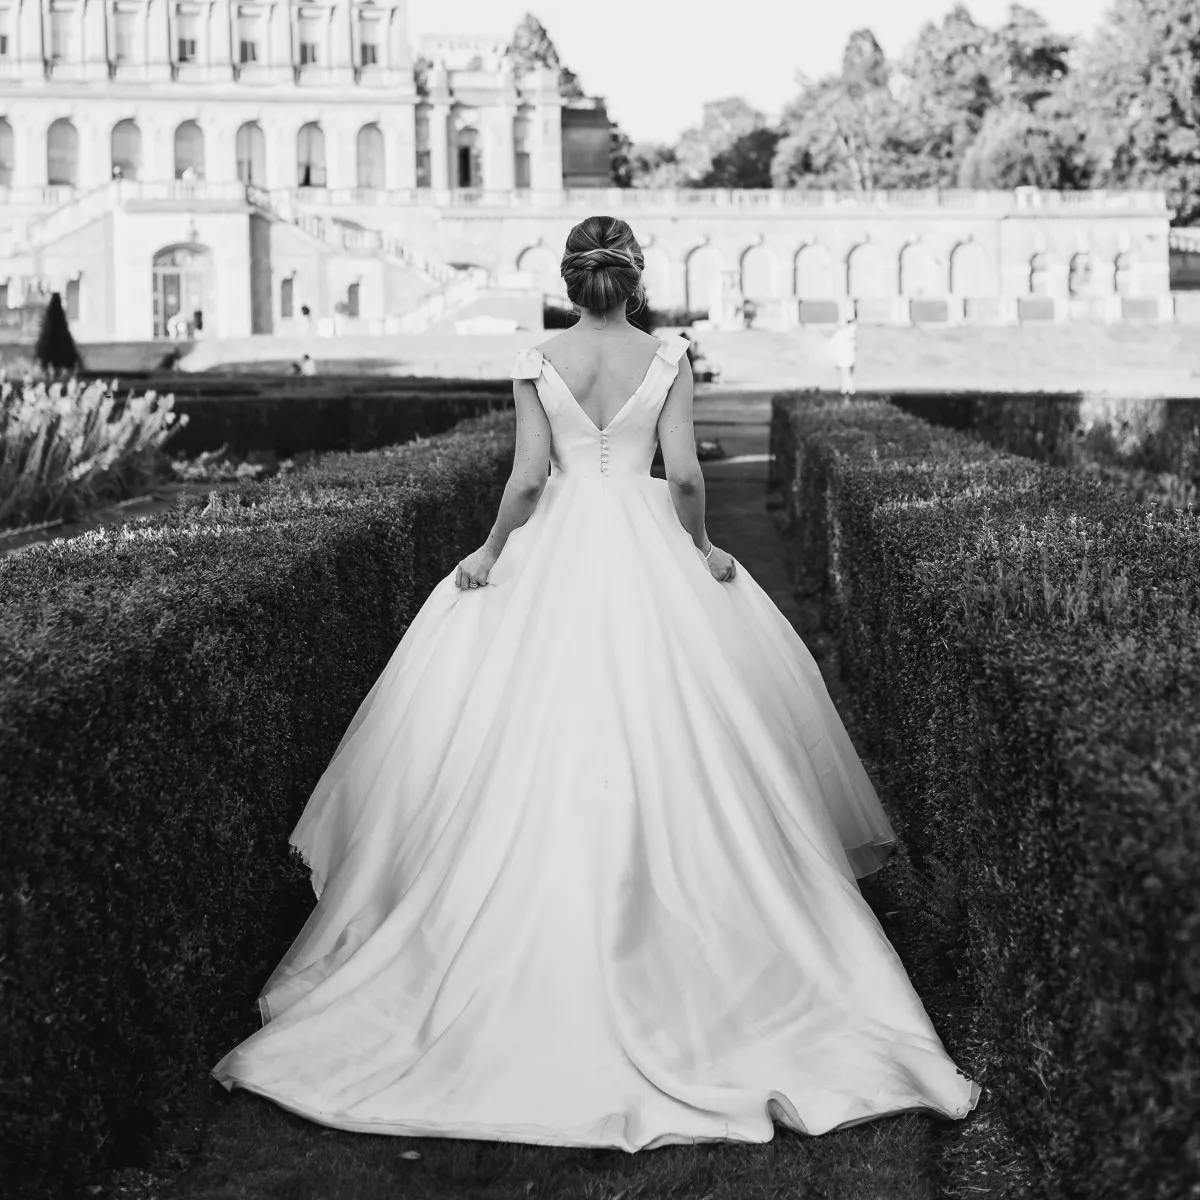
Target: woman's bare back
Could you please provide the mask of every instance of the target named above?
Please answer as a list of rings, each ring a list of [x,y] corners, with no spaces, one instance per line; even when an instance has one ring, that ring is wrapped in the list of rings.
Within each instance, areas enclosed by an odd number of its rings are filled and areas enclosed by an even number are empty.
[[[627,324],[621,329],[594,330],[581,322],[537,347],[567,386],[583,411],[598,429],[605,429],[644,380],[660,344],[659,339]]]

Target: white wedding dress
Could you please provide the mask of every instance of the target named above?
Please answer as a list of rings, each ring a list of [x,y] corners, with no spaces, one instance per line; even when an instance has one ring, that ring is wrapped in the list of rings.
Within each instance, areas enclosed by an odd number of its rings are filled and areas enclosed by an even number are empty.
[[[551,472],[533,515],[511,534],[484,588],[456,590],[453,570],[433,589],[353,719],[290,837],[310,868],[318,904],[259,997],[263,1026],[221,1059],[212,1074],[326,1126],[373,1133],[638,1149],[685,1142],[771,1140],[774,1120],[808,1135],[914,1108],[961,1119],[976,1106],[980,1088],[956,1069],[855,880],[884,862],[894,835],[806,646],[743,565],[729,584],[717,582],[676,515],[666,482],[650,475],[659,413],[687,342],[664,337],[643,383],[601,432],[537,349],[520,353],[513,376],[534,380],[552,431]]]

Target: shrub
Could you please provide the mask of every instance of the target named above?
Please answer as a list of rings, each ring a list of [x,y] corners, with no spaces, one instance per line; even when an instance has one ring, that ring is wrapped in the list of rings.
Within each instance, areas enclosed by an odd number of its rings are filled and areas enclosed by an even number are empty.
[[[59,293],[53,292],[44,311],[34,351],[35,358],[42,367],[49,370],[72,371],[83,366],[83,362],[69,329],[66,315]]]
[[[129,496],[147,481],[161,475],[165,468],[161,448],[176,427],[186,424],[187,417],[177,418],[171,396],[160,397],[152,392],[119,400],[108,386],[98,381],[85,385],[76,379],[50,383],[31,372],[16,378],[0,368],[0,528],[78,516],[105,501]]]
[[[166,516],[31,549],[0,561],[0,793],[5,799],[5,836],[0,842],[0,901],[4,913],[0,966],[0,1168],[10,1194],[73,1197],[101,1169],[136,1163],[192,1078],[258,1026],[254,997],[311,905],[311,888],[286,839],[347,724],[435,583],[487,535],[511,463],[514,423],[511,415],[483,418],[430,441],[359,455],[332,455],[293,476],[249,485],[233,497],[182,501]]]
[[[1037,461],[1088,472],[1129,492],[1140,501],[1181,508],[1200,500],[1200,399],[1144,399],[1085,394],[935,394],[897,393],[886,396],[894,405],[932,423],[970,433],[993,446]]]
[[[1193,881],[1200,834],[1200,519],[1187,513],[1156,514],[1091,478],[1008,455],[956,432],[935,428],[882,403],[779,396],[772,411],[773,484],[785,493],[794,575],[808,587],[825,589],[840,653],[900,833],[921,870],[954,880],[964,925],[949,940],[993,1049],[976,1071],[1041,1176],[1038,1197],[1086,1196],[1157,1200],[1186,1195],[1200,1168],[1200,1065],[1196,1058],[1200,988],[1200,901]]]

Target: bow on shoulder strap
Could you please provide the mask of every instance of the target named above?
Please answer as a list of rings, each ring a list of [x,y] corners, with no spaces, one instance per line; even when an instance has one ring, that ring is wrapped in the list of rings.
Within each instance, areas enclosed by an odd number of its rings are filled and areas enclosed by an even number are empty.
[[[537,347],[531,347],[517,352],[511,375],[513,379],[536,379],[541,375],[543,360],[542,352]]]

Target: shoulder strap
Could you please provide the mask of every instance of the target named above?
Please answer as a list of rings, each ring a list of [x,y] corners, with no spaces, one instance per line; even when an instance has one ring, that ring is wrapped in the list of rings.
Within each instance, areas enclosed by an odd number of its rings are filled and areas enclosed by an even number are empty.
[[[659,339],[659,346],[656,353],[669,364],[676,365],[686,352],[690,344],[689,340],[678,335],[670,335]]]
[[[541,376],[543,360],[542,352],[536,347],[532,347],[518,351],[511,374],[513,379],[536,379]]]

